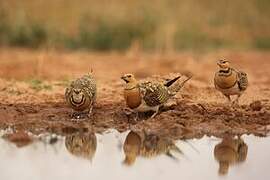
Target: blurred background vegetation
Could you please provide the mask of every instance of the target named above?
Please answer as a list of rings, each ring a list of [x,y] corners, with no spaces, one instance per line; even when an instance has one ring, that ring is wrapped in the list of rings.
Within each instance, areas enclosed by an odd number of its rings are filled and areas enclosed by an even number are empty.
[[[111,1],[107,0],[17,0],[0,0],[0,46],[8,46],[36,48],[55,48],[86,49],[98,51],[115,50],[123,51],[132,48],[138,48],[148,51],[158,50],[163,51],[192,50],[208,50],[224,48],[235,49],[251,49],[270,50],[270,0],[264,0],[156,0],[115,0]]]

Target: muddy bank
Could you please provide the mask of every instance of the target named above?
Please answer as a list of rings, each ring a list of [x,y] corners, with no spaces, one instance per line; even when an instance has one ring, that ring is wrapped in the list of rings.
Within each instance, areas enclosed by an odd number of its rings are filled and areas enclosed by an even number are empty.
[[[22,50],[1,50],[0,63],[1,76],[0,83],[0,128],[10,127],[20,130],[28,130],[41,133],[47,131],[59,133],[67,131],[75,131],[79,128],[92,129],[98,132],[103,132],[108,129],[114,128],[121,132],[131,128],[146,128],[179,137],[191,138],[205,134],[218,136],[227,132],[235,134],[253,133],[257,135],[264,135],[269,130],[270,120],[270,71],[270,54],[266,52],[243,52],[239,53],[231,52],[208,53],[201,56],[197,54],[186,53],[171,55],[147,55],[129,56],[117,54],[92,54],[84,52],[66,53],[30,51]],[[184,75],[193,75],[192,81],[188,82],[174,100],[177,104],[169,109],[164,109],[155,119],[147,119],[148,115],[141,115],[140,121],[134,122],[133,117],[127,117],[123,110],[125,106],[122,91],[123,84],[119,78],[122,74],[132,71],[140,80],[149,77],[153,79],[165,79],[169,73],[180,73]],[[64,101],[64,90],[69,81],[89,71],[90,67],[95,70],[95,75],[98,81],[98,98],[91,118],[76,122],[71,120],[70,116],[71,110]],[[240,99],[240,107],[234,108],[227,104],[225,98],[213,88],[213,75],[216,70],[216,60],[221,56],[231,60],[234,67],[245,70],[248,74],[250,84],[247,90]]]

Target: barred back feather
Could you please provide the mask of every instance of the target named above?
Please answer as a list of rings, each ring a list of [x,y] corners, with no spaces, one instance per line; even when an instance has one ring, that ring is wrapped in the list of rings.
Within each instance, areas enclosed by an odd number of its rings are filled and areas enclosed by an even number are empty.
[[[145,102],[147,105],[152,107],[155,106],[165,103],[170,97],[167,87],[164,86],[164,85],[156,83],[144,83],[146,84],[142,84],[141,83],[140,88],[143,92],[144,90],[144,94],[143,98]]]
[[[172,96],[176,94],[176,93],[180,91],[180,89],[184,86],[186,82],[190,80],[192,77],[191,75],[190,77],[189,77],[183,81],[181,82],[178,81],[171,86],[169,87],[168,88],[169,91]]]
[[[248,81],[247,74],[245,72],[241,71],[239,71],[238,74],[238,85],[240,90],[243,91],[247,89],[248,85]]]

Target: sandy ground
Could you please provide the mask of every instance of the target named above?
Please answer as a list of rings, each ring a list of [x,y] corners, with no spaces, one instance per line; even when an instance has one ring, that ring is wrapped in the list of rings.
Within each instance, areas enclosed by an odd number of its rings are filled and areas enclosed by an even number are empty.
[[[125,54],[111,53],[103,54],[84,52],[68,52],[52,50],[43,50],[35,51],[16,49],[2,49],[0,51],[0,128],[10,127],[20,130],[28,130],[34,132],[43,132],[47,131],[59,133],[75,131],[79,128],[86,129],[93,129],[97,132],[102,132],[107,129],[114,128],[121,132],[131,128],[147,128],[177,137],[191,138],[201,136],[205,134],[218,136],[228,132],[234,134],[254,133],[256,135],[264,136],[270,128],[270,52],[236,52],[220,51],[213,53],[194,53],[188,52],[168,55],[134,53],[130,52]],[[167,78],[170,73],[180,73],[187,76],[192,75],[194,76],[177,95],[175,99],[176,105],[161,112],[156,118],[152,119],[142,116],[140,121],[134,122],[132,117],[126,116],[123,110],[125,106],[122,89],[124,84],[120,79],[121,75],[129,72],[134,73],[140,80],[151,76],[154,80],[156,76]],[[71,110],[64,101],[64,90],[69,81],[86,73],[93,69],[98,83],[98,99],[91,118],[75,122],[70,119]],[[248,74],[250,85],[241,98],[239,108],[232,108],[226,101],[225,97],[220,93],[216,91],[213,85],[213,76],[217,69],[216,60],[222,57],[228,59],[234,67],[246,71]],[[32,79],[41,79],[42,83],[34,83]]]

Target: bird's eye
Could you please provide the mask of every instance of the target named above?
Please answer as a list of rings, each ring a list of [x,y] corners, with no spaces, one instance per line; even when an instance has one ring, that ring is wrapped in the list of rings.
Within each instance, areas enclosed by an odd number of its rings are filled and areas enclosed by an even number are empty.
[[[128,78],[131,78],[131,75],[127,75]]]
[[[78,94],[79,92],[80,94],[80,90],[78,89],[74,89],[74,92]]]

